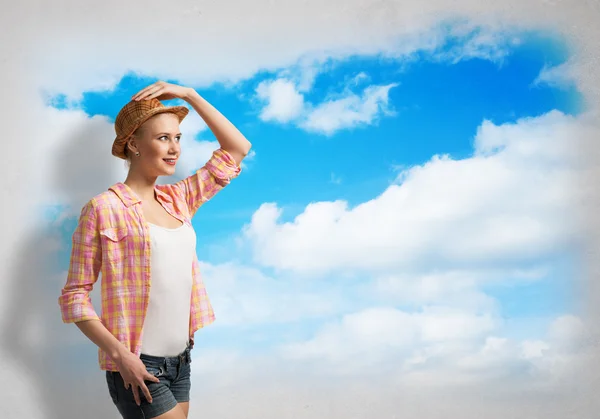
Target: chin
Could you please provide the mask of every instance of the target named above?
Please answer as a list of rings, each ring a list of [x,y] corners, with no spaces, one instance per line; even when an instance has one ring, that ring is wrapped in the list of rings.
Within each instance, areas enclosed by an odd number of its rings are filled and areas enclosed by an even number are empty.
[[[164,176],[170,176],[174,175],[176,171],[174,167],[173,169],[167,170],[163,170],[161,175]]]
[[[168,166],[165,164],[160,164],[157,168],[157,172],[162,176],[169,176],[173,175],[176,171],[176,166]]]

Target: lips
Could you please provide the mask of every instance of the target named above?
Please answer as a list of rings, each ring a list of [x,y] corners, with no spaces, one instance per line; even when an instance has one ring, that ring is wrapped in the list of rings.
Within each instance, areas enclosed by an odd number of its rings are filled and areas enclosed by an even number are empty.
[[[178,159],[163,159],[167,164],[171,165],[175,165],[177,160]]]

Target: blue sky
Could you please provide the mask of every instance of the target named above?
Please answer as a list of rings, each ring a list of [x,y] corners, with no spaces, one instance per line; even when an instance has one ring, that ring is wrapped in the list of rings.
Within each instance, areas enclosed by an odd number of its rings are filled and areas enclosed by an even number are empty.
[[[332,95],[340,95],[346,86],[359,94],[366,85],[398,84],[390,89],[388,105],[393,115],[380,115],[375,123],[337,131],[332,135],[308,132],[291,123],[264,122],[260,118],[261,104],[253,99],[258,83],[277,77],[277,73],[263,72],[234,86],[213,85],[197,91],[230,119],[253,143],[256,156],[249,160],[242,175],[200,210],[194,221],[198,236],[198,254],[201,261],[216,264],[231,260],[244,264],[253,264],[248,252],[237,253],[234,240],[262,203],[274,202],[285,211],[280,222],[291,221],[311,202],[346,200],[351,207],[378,197],[396,178],[399,168],[425,164],[435,155],[446,154],[456,160],[471,157],[477,129],[485,118],[497,125],[514,122],[524,117],[538,117],[554,109],[570,115],[578,115],[584,107],[576,88],[532,84],[543,68],[556,66],[568,60],[568,49],[554,38],[537,34],[526,34],[499,63],[475,58],[454,63],[437,62],[426,55],[404,64],[380,57],[357,57],[329,64],[329,71],[318,74],[311,89],[303,96],[307,102],[319,103]],[[543,279],[507,285],[495,284],[484,287],[485,293],[499,301],[502,316],[510,320],[522,319],[528,330],[507,331],[516,336],[541,336],[541,330],[556,316],[575,310],[570,293],[574,264],[568,251],[551,262],[552,269]],[[260,324],[254,327],[211,327],[202,333],[207,345],[234,346],[245,340],[259,339],[265,345],[283,341],[282,332],[290,333],[296,338],[309,338],[328,316],[285,324]],[[111,92],[85,92],[78,106],[90,116],[105,115],[113,121],[118,111],[134,92],[157,80],[128,73]],[[339,288],[347,301],[356,301],[355,310],[366,306],[359,296],[361,291],[334,274],[319,285],[310,285],[316,294],[323,288]],[[63,241],[68,244],[75,220],[70,220],[63,228]],[[49,100],[56,108],[66,109],[66,100],[60,95]],[[185,138],[181,141],[213,140],[208,130],[194,138]],[[361,72],[369,78],[349,87],[347,82]],[[368,284],[371,277],[362,273],[355,283]],[[65,251],[60,257],[62,268],[69,262]],[[220,285],[215,281],[209,284],[209,292]],[[264,273],[276,275],[269,267],[262,267]],[[449,42],[445,47],[449,50],[456,46]]]

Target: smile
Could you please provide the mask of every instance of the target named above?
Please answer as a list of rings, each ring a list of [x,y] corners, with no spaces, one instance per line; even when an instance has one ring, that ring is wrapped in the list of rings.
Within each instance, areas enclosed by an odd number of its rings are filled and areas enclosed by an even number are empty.
[[[178,159],[163,159],[167,164],[171,165],[175,165],[177,160]]]

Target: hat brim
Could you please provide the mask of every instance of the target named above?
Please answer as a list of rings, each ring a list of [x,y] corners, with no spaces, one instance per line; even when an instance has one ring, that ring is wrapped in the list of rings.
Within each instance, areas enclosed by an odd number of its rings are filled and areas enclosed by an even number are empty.
[[[127,141],[136,130],[145,122],[153,116],[164,113],[174,113],[178,118],[180,123],[189,114],[189,109],[184,106],[166,106],[164,107],[156,108],[141,116],[131,127],[130,131],[125,135],[115,138],[112,148],[112,155],[120,158],[126,160],[127,158],[125,154],[125,148]]]

